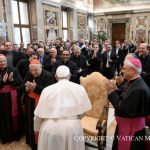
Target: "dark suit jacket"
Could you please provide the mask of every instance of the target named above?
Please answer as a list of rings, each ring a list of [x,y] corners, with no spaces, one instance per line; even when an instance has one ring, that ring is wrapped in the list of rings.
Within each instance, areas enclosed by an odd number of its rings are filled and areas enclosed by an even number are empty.
[[[115,52],[112,50],[110,54],[110,58],[112,61],[113,62],[109,62],[109,65],[112,70],[115,70],[115,65],[117,57]],[[107,58],[107,53],[106,50],[103,54],[102,59],[102,68],[106,68]]]
[[[56,62],[54,66],[53,65],[52,72],[53,76],[55,76],[56,70],[59,66],[63,65],[67,66],[70,70],[71,75],[71,79],[70,80],[74,82],[76,82],[77,78],[77,66],[74,62],[70,60],[65,63],[65,61],[64,63],[62,59],[57,61]]]
[[[109,62],[109,67],[106,67],[107,61],[107,54],[106,50],[103,54],[102,61],[102,71],[103,75],[109,79],[112,79],[114,77],[116,69],[115,67],[116,63],[115,65],[116,61],[117,57],[116,58],[116,53],[113,51],[110,52],[110,58],[112,61],[113,62]]]
[[[17,67],[16,66],[17,64],[21,59],[22,54],[19,52],[13,50],[11,51],[7,52],[9,51],[0,51],[0,54],[4,54],[7,58],[8,54],[9,56],[12,60],[12,64],[9,64],[9,60],[8,62],[9,66]]]
[[[75,64],[76,62],[77,68],[78,71],[81,67],[82,71],[80,74],[82,76],[86,76],[87,74],[87,62],[85,61],[87,61],[85,56],[81,55],[78,57],[76,57],[72,55],[70,58],[70,60],[74,62]]]
[[[142,74],[141,75],[146,83],[147,83],[147,84],[150,88],[150,51],[147,56],[145,58],[139,57],[140,60],[142,64]],[[144,72],[146,73],[143,73]]]
[[[116,54],[117,58],[116,64],[117,63],[118,64],[122,64],[123,62],[123,51],[120,47],[118,50],[118,53]],[[116,48],[115,48],[112,50],[116,53]]]

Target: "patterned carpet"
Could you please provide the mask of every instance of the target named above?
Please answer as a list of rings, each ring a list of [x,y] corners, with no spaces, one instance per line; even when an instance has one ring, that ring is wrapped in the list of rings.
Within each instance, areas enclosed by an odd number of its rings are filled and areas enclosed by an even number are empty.
[[[19,141],[15,141],[11,143],[5,144],[1,144],[0,142],[0,150],[31,150],[31,149],[25,142],[25,137],[23,138]]]

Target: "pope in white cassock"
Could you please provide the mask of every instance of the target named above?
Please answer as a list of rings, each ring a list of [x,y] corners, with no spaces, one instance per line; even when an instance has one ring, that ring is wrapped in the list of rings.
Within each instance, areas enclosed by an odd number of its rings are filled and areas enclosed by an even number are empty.
[[[34,115],[35,113],[34,122],[34,128],[35,132],[39,132],[38,146],[38,150],[85,150],[84,141],[79,139],[82,139],[80,138],[75,138],[78,136],[83,136],[83,129],[82,129],[80,120],[83,113],[91,109],[91,104],[87,94],[83,86],[77,84],[70,81],[69,82],[70,75],[70,71],[68,67],[62,65],[62,66],[58,67],[56,71],[56,78],[59,82],[47,87],[43,90],[39,100],[39,102],[35,110]]]

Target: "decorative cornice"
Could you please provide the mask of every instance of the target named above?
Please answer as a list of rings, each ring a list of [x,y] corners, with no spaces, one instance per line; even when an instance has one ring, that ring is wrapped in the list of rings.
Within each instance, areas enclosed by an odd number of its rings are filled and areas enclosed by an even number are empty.
[[[125,14],[130,14],[143,13],[149,13],[150,12],[150,8],[146,9],[142,9],[132,10],[124,10],[120,11],[122,10],[118,11],[107,11],[95,13],[94,14],[95,17],[98,16],[110,15],[114,15]]]
[[[57,1],[49,0],[43,0],[42,4],[53,6],[61,8],[59,7],[61,7],[61,3],[55,2]]]

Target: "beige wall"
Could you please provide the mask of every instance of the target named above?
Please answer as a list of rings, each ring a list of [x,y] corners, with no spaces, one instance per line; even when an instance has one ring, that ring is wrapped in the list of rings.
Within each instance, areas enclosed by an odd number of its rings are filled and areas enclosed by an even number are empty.
[[[87,39],[88,38],[87,29],[87,14],[86,13],[82,13],[78,12],[77,16],[78,26],[78,39],[82,39],[80,38]]]
[[[44,39],[48,41],[56,39],[58,37],[60,37],[61,33],[61,18],[62,20],[61,15],[61,9],[58,7],[51,6],[47,5],[43,5],[43,25]]]
[[[6,34],[6,27],[4,17],[4,13],[3,0],[0,0],[0,40],[5,40]]]
[[[48,5],[48,3],[44,2],[43,7],[43,25],[44,39],[50,41],[49,37],[51,37],[48,34],[48,30],[52,31],[51,32],[51,36],[62,37],[62,17],[61,6],[63,6],[67,7],[70,5],[70,9],[68,9],[68,39],[73,40],[77,40],[81,38],[89,39],[88,38],[88,34],[87,17],[87,11],[85,11],[81,9],[77,9],[72,7],[74,3],[75,4],[83,4],[89,2],[91,6],[91,1],[90,1],[85,0],[81,2],[77,1],[73,1],[75,2],[70,4],[70,1],[67,4],[67,1],[63,1],[64,4],[58,5],[59,4],[52,5]],[[45,20],[46,19],[45,14],[46,14],[45,11],[49,11],[57,14],[56,20],[57,24],[53,25],[49,24],[46,25]],[[56,35],[55,33],[54,31],[56,31]]]
[[[49,40],[49,38],[53,36],[62,37],[62,18],[61,7],[64,6],[69,8],[68,13],[69,20],[68,25],[69,23],[68,30],[68,38],[71,40],[77,40],[81,38],[89,39],[89,29],[88,22],[87,17],[88,19],[88,13],[93,13],[93,0],[37,0],[33,0],[29,3],[30,17],[31,31],[31,35],[32,39],[36,38],[39,40]],[[100,30],[108,32],[108,38],[112,39],[111,38],[111,29],[112,23],[116,23],[125,22],[126,24],[126,39],[129,40],[137,40],[135,39],[149,41],[150,39],[150,0],[136,0],[136,4],[134,0],[127,1],[125,0],[113,0],[113,4],[111,0],[100,0],[96,8],[93,21],[94,23],[94,27],[92,30],[93,33]],[[9,9],[11,4],[11,0],[5,0],[5,8],[6,18],[4,18],[3,7],[3,3],[2,5],[3,0],[0,0],[0,27],[4,27],[8,32],[8,39],[13,39],[13,30],[12,32],[13,25],[11,19],[12,19],[11,14],[11,9]],[[50,11],[55,18],[56,23],[52,24],[46,24],[46,12]],[[99,1],[98,0],[94,0],[94,2]],[[0,32],[0,38],[1,36],[1,30]],[[91,28],[90,31],[91,33]]]
[[[126,23],[126,37],[124,37],[128,40],[131,40],[136,41],[136,40],[140,41],[142,40],[148,42],[149,42],[150,38],[149,32],[150,30],[150,13],[140,13],[132,14],[126,13],[128,14],[117,15],[119,14],[112,15],[114,14],[108,15],[96,15],[94,18],[94,22],[95,32],[100,31],[106,31],[108,35],[108,37],[111,41],[111,33],[112,23]]]

